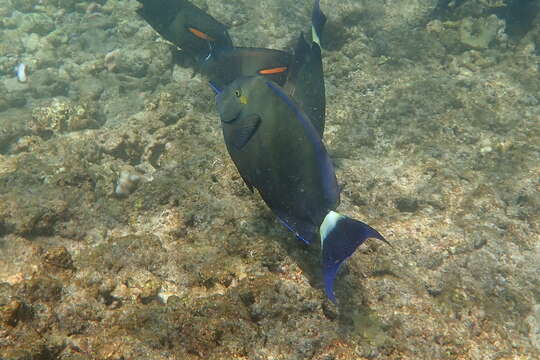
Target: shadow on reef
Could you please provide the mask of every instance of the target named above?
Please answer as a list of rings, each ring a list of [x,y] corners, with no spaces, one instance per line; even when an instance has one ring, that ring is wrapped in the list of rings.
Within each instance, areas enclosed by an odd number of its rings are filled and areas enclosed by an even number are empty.
[[[348,43],[352,40],[350,33],[346,28],[354,26],[359,18],[363,13],[359,11],[352,11],[344,14],[338,18],[334,19],[333,18],[328,21],[325,26],[324,38],[322,40],[322,49],[330,51],[339,51]]]
[[[517,38],[520,38],[526,34],[532,29],[534,20],[538,15],[540,11],[540,3],[536,0],[514,0],[508,2],[507,6],[494,9],[494,14],[506,21],[506,31],[509,36]]]
[[[334,287],[338,302],[337,306],[331,305],[330,301],[324,301],[322,305],[324,314],[329,320],[337,321],[340,331],[348,337],[358,336],[360,341],[364,340],[371,344],[382,345],[387,339],[386,333],[389,326],[384,324],[373,310],[368,305],[366,297],[358,294],[368,294],[367,290],[362,284],[362,280],[357,272],[351,269],[350,264],[346,263],[340,268]],[[301,241],[292,241],[290,232],[283,228],[276,228],[276,221],[271,213],[265,209],[261,209],[258,216],[265,225],[266,231],[261,230],[261,237],[271,233],[273,243],[282,249],[281,253],[287,253],[291,258],[293,263],[299,266],[313,288],[318,289],[323,295],[324,287],[320,265],[320,248],[317,244],[307,245]],[[264,264],[270,272],[279,272],[279,258],[269,256]],[[374,276],[396,276],[390,273],[378,273]]]
[[[480,7],[475,1],[459,0],[455,1],[447,0],[440,0],[432,14],[433,18],[444,20],[456,20],[468,16],[489,15],[493,14],[506,22],[506,33],[512,38],[519,39],[528,33],[534,25],[535,18],[539,15],[540,9],[540,3],[536,0],[508,0],[504,1],[503,6],[495,7]]]
[[[381,27],[386,15],[379,7],[366,7],[359,9],[354,9],[344,13],[326,25],[325,36],[323,42],[323,49],[333,51],[342,51],[346,48],[345,55],[352,56],[366,52],[375,57],[386,57],[386,65],[402,66],[411,63],[409,61],[422,62],[428,59],[443,59],[446,53],[442,45],[421,27],[405,25],[388,28]],[[360,28],[365,36],[362,40],[353,36],[356,27]],[[362,48],[358,45],[350,45],[362,43]]]

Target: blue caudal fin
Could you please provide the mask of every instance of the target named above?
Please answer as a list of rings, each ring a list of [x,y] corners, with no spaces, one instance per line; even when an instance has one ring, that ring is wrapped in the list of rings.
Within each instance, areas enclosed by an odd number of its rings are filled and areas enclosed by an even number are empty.
[[[389,244],[380,233],[363,222],[351,219],[334,211],[329,211],[320,227],[322,256],[325,290],[327,296],[332,302],[336,303],[336,299],[334,295],[333,288],[334,281],[340,266],[347,258],[351,256],[358,247],[369,238],[377,238]]]
[[[316,43],[321,47],[321,42],[323,29],[327,19],[325,15],[320,8],[320,0],[314,0],[314,3],[312,13],[312,41]]]

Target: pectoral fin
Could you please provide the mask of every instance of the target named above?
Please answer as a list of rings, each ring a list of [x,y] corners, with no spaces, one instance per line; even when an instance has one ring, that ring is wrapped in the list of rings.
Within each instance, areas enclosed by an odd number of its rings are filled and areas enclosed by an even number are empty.
[[[239,150],[243,148],[255,134],[258,129],[261,122],[261,119],[257,114],[241,117],[240,117],[233,122],[229,125],[228,124],[224,125],[228,128],[225,135],[228,142],[237,149]]]

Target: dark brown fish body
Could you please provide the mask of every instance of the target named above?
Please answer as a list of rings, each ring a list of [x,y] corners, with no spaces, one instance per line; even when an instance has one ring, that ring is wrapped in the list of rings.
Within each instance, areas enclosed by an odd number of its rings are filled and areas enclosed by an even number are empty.
[[[183,51],[199,60],[209,59],[222,50],[232,48],[232,42],[227,31],[227,27],[202,10],[186,0],[138,0],[143,6],[137,10],[138,14],[142,17],[164,38],[183,50]]]
[[[349,218],[334,211],[339,203],[339,190],[333,165],[323,143],[312,122],[293,99],[277,84],[260,76],[237,79],[223,90],[216,98],[224,136],[228,151],[240,174],[249,187],[257,189],[264,201],[285,226],[299,238],[309,244],[320,238],[326,295],[334,302],[333,285],[339,266],[368,238],[372,237],[384,240],[381,234],[366,224]]]
[[[248,185],[257,189],[267,204],[300,238],[309,243],[317,236],[319,227],[329,210],[335,209],[339,202],[339,191],[332,163],[318,134],[306,115],[279,85],[261,76],[240,78],[228,86],[216,100],[220,114],[225,141],[230,154],[240,173]]]
[[[239,77],[261,75],[265,76],[269,80],[273,81],[283,86],[288,78],[288,71],[293,57],[290,53],[278,50],[257,48],[237,47],[231,49],[220,52],[216,57],[203,64],[203,70],[215,85],[220,88],[223,88],[231,83]]]

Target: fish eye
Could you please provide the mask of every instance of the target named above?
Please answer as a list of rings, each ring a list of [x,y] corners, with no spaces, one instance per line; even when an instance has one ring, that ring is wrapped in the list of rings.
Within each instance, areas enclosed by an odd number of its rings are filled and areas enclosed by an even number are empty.
[[[234,93],[236,97],[241,97],[241,93],[240,89],[236,89]]]

